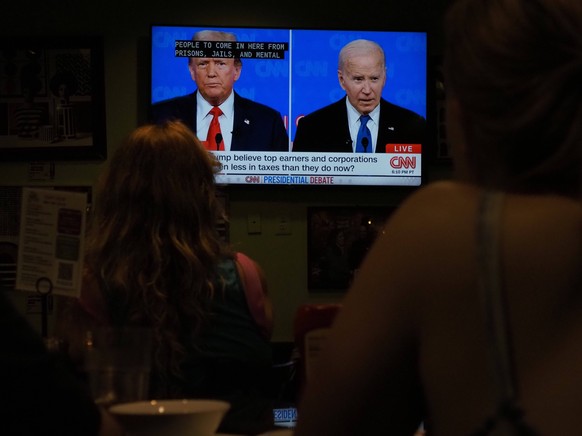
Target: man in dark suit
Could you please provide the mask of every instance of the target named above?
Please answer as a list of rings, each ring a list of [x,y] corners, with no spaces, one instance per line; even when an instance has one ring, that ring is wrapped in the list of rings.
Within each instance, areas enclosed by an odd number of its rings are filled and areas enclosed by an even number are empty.
[[[343,47],[339,54],[338,77],[341,86],[346,92],[346,96],[340,100],[302,117],[299,121],[293,145],[293,152],[349,152],[386,153],[386,144],[421,144],[425,142],[426,120],[414,112],[386,101],[381,96],[386,80],[386,64],[383,50],[376,42],[365,40],[355,40]]]
[[[197,90],[191,94],[177,97],[154,104],[151,109],[152,121],[157,122],[169,119],[180,119],[190,127],[209,150],[242,151],[288,151],[289,145],[288,136],[280,113],[272,108],[245,98],[234,92],[233,88],[241,73],[243,63],[237,58],[190,58],[188,65],[192,79],[196,82]],[[195,34],[192,39],[196,41],[236,41],[236,35],[226,32],[206,30]],[[212,111],[218,111],[214,108],[220,109],[215,117]]]

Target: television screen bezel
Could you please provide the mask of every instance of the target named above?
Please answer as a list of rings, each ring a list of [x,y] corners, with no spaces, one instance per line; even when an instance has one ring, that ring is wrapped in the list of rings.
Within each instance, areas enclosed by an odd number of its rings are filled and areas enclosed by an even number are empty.
[[[425,140],[422,145],[420,179],[418,184],[401,185],[361,184],[300,184],[240,183],[221,183],[217,181],[217,185],[221,191],[236,192],[248,192],[270,190],[289,192],[289,190],[308,191],[330,190],[342,189],[346,191],[359,191],[366,190],[370,193],[392,191],[398,195],[405,196],[423,186],[428,182],[430,165],[435,162],[435,149],[436,145],[435,130],[436,108],[434,82],[434,63],[430,51],[432,40],[432,32],[425,27],[405,27],[391,26],[387,28],[369,27],[371,28],[333,26],[329,27],[323,26],[313,27],[275,25],[263,24],[259,25],[237,24],[214,24],[196,23],[191,23],[152,22],[149,26],[147,67],[147,90],[144,101],[147,106],[147,119],[151,122],[152,90],[152,32],[155,27],[173,27],[198,29],[235,30],[239,29],[260,30],[315,30],[345,32],[391,32],[404,33],[411,32],[424,34],[426,43],[425,70],[425,116],[426,121]],[[288,153],[293,153],[290,149]]]

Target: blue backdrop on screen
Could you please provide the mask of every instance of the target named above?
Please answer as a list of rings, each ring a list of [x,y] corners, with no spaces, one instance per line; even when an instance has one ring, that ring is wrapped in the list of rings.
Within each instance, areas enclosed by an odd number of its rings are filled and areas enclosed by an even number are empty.
[[[290,138],[294,138],[296,118],[334,102],[345,95],[337,80],[337,67],[339,51],[348,42],[361,38],[373,40],[380,44],[385,51],[387,66],[387,81],[382,96],[389,101],[426,117],[427,55],[427,43],[426,32],[349,31],[341,30],[306,30],[165,26],[152,26],[152,31],[151,103],[192,92],[197,88],[190,76],[187,64],[188,58],[174,57],[174,40],[190,40],[195,32],[206,29],[232,31],[240,42],[289,42],[289,49],[283,60],[259,59],[244,59],[240,78],[235,84],[235,91],[241,95],[274,108],[280,112],[284,118]]]
[[[179,40],[191,40],[193,35],[198,31],[207,29],[234,32],[237,36],[237,40],[247,42],[289,42],[289,30],[277,29],[227,28],[152,26],[152,62],[151,103],[173,97],[192,93],[196,88],[188,69],[188,58],[174,56],[174,41]],[[284,115],[289,113],[289,57],[287,52],[284,60],[243,59],[243,65],[240,78],[235,84],[235,91],[245,97],[272,107],[279,111]]]

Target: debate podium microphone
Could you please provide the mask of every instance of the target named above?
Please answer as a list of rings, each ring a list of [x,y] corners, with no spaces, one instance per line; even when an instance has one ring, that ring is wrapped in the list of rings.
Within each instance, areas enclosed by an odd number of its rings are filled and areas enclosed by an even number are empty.
[[[222,142],[223,138],[222,134],[219,132],[218,132],[215,137],[216,147],[217,150],[219,150],[219,144]]]
[[[361,141],[362,145],[364,149],[364,152],[367,152],[367,147],[369,143],[369,141],[367,137],[363,137]]]

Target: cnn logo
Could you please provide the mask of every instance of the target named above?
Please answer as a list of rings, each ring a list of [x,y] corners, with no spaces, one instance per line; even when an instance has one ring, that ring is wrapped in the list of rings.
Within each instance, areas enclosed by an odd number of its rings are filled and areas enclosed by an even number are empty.
[[[409,168],[416,169],[416,157],[402,156],[395,156],[390,159],[390,166],[394,169],[411,169]]]
[[[260,176],[246,176],[245,178],[245,182],[248,183],[260,183]]]

